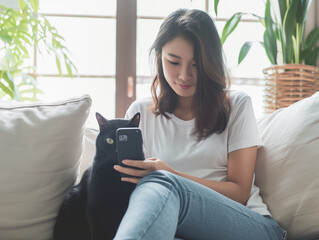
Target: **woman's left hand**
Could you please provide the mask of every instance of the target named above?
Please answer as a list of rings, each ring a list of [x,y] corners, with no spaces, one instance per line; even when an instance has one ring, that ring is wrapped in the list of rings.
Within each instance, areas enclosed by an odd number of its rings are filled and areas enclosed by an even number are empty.
[[[124,164],[128,166],[140,168],[141,169],[135,169],[131,168],[123,167],[119,165],[115,165],[113,168],[119,172],[130,175],[135,177],[125,177],[121,178],[122,181],[129,182],[137,184],[141,179],[142,178],[149,173],[158,170],[165,170],[170,172],[175,173],[175,170],[168,165],[163,161],[157,158],[147,158],[149,159],[141,160],[123,160],[123,164]]]

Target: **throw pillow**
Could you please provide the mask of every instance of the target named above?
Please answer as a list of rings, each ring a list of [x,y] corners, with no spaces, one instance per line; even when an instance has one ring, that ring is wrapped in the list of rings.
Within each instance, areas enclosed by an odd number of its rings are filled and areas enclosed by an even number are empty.
[[[280,109],[258,122],[258,125],[264,146],[258,150],[258,154],[256,168],[256,183],[260,188],[263,199],[275,219],[287,230],[289,239],[311,239],[319,237],[319,206],[318,202],[319,192],[319,91],[317,93],[308,98],[302,100],[284,109]]]
[[[83,146],[83,137],[85,126],[92,100],[88,95],[80,97],[57,102],[28,104],[29,103],[15,103],[11,104],[0,102],[0,211],[0,240],[45,240],[52,239],[53,226],[61,203],[66,192],[75,182],[80,163]]]

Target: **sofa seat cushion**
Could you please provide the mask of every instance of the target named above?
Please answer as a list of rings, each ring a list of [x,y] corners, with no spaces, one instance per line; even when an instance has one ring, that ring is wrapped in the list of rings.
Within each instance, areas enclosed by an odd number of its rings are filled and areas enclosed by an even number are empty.
[[[80,163],[83,146],[83,136],[86,122],[91,104],[91,99],[88,95],[63,101],[47,103],[37,103],[33,104],[0,102],[0,203],[0,240],[45,240],[52,239],[52,232],[56,217],[66,191],[74,184]]]
[[[280,109],[258,122],[258,125],[264,146],[258,150],[258,154],[256,166],[256,183],[260,188],[263,199],[275,219],[287,230],[289,239],[310,239],[319,238],[319,148],[319,91],[317,93],[284,109]]]

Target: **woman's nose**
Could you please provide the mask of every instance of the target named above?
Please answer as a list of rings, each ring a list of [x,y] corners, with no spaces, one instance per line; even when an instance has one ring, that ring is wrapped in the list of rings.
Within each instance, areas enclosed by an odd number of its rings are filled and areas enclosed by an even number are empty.
[[[192,71],[188,68],[182,68],[179,74],[179,79],[184,80],[182,81],[187,81],[191,79],[192,77]]]

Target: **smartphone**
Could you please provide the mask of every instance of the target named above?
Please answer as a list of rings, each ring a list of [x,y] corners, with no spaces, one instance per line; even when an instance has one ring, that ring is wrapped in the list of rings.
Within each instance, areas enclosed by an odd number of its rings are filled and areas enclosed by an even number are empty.
[[[132,127],[128,128],[121,128],[117,129],[116,134],[116,140],[119,165],[126,167],[130,167],[126,165],[122,163],[122,160],[126,159],[137,160],[143,160],[145,159],[143,149],[143,143],[142,134],[140,129],[136,127]],[[120,173],[121,177],[133,177],[131,176],[126,174]]]

